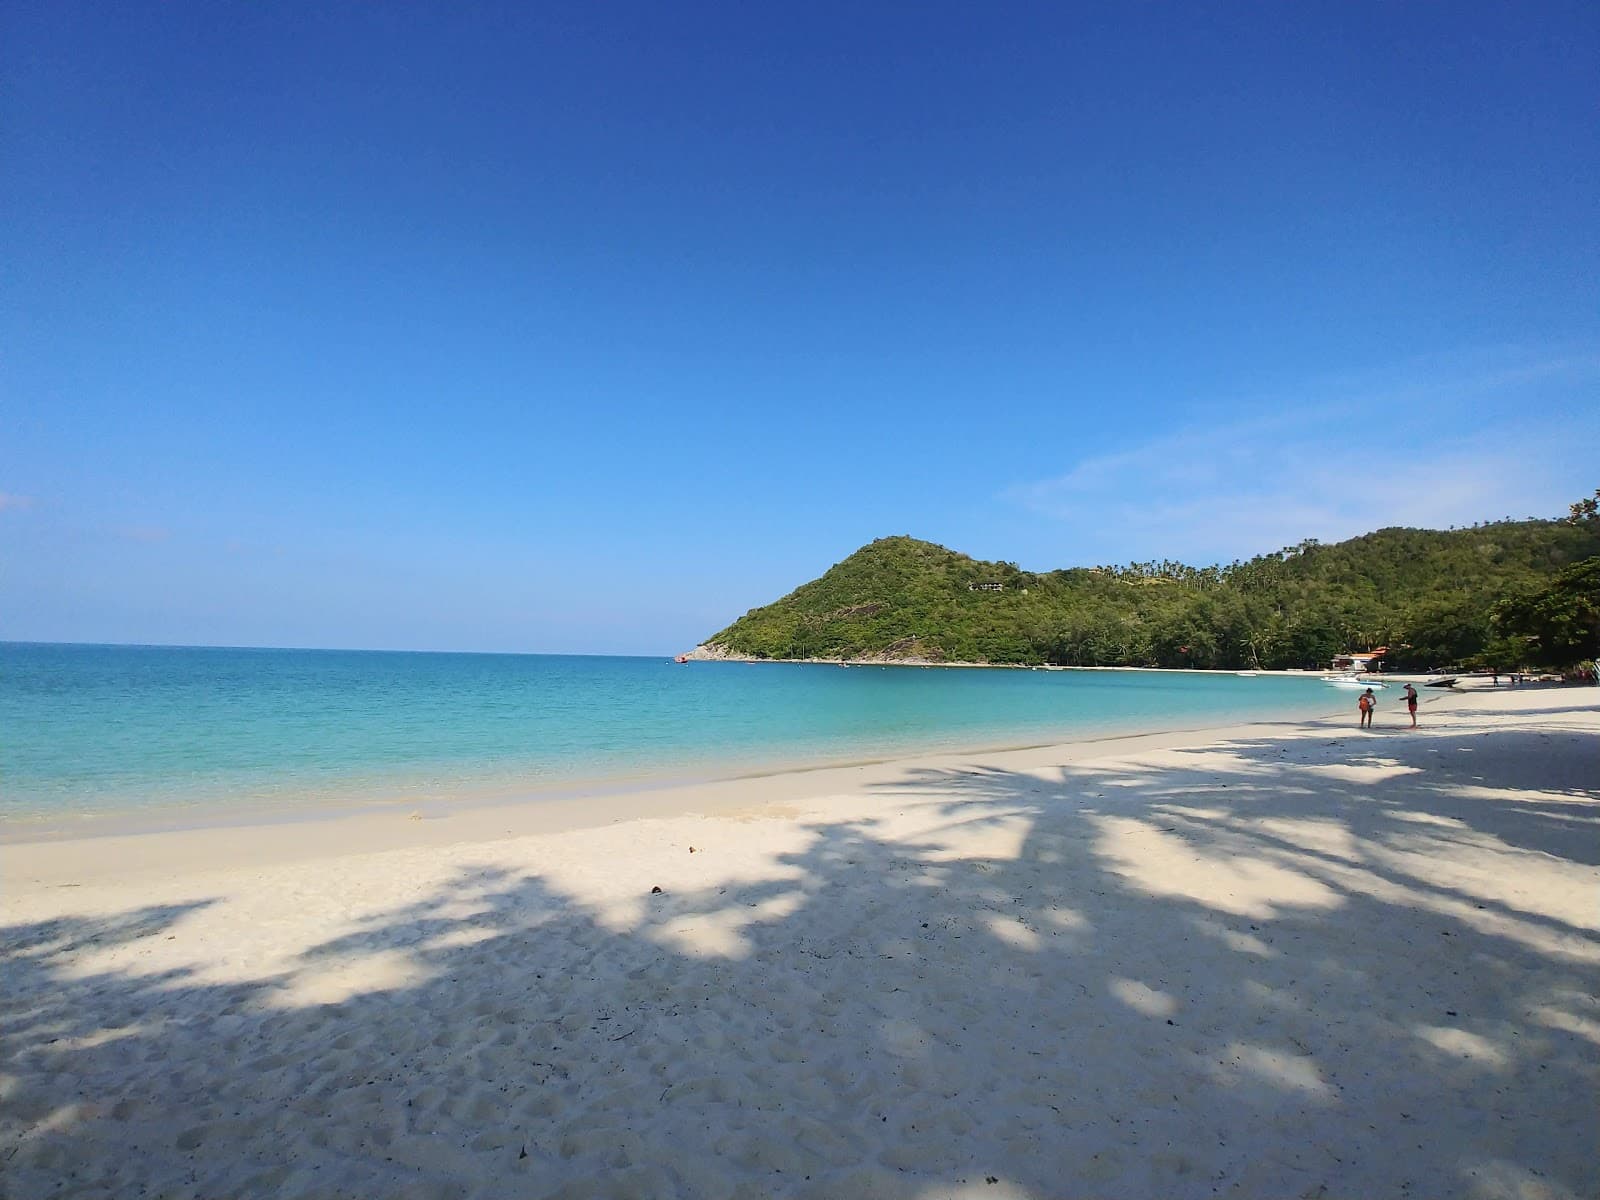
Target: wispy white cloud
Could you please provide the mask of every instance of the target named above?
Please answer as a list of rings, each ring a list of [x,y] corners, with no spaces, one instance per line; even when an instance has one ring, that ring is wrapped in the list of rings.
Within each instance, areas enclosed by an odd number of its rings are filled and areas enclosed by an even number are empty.
[[[24,511],[32,508],[35,502],[33,497],[12,493],[0,492],[0,512],[15,511]]]
[[[1587,436],[1566,422],[1545,419],[1525,402],[1529,388],[1556,378],[1600,374],[1595,359],[1566,358],[1483,370],[1445,380],[1392,382],[1321,395],[1253,418],[1177,431],[1076,462],[1058,477],[1016,485],[1003,493],[1008,500],[1058,521],[1073,549],[1098,561],[1159,556],[1206,562],[1267,552],[1311,537],[1330,542],[1395,524],[1439,528],[1510,516],[1558,516],[1600,465],[1584,461],[1584,448],[1600,441],[1600,418],[1590,418]]]

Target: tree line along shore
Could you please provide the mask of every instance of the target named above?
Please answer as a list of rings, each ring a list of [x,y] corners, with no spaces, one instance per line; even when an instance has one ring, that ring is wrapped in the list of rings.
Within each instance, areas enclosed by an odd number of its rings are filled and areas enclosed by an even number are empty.
[[[1283,670],[1325,670],[1336,655],[1385,647],[1384,670],[1571,670],[1592,664],[1600,644],[1600,520],[1596,500],[1585,499],[1562,520],[1502,520],[1447,531],[1391,527],[1332,545],[1310,540],[1247,560],[1200,568],[1169,561],[1031,572],[1009,562],[986,562],[907,535],[877,539],[774,603],[754,609],[704,642],[693,657],[890,663]]]

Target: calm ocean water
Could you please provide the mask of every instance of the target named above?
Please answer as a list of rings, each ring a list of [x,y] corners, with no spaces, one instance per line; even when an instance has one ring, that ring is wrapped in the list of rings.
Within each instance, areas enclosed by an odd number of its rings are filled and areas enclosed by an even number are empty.
[[[762,767],[884,757],[923,749],[1011,745],[1141,730],[1198,727],[1242,719],[1319,715],[1343,708],[1345,699],[1312,679],[1159,673],[940,670],[788,664],[674,663],[652,658],[59,645],[0,643],[0,820],[17,828],[121,813],[216,818],[234,812],[390,801],[506,797],[639,780],[724,776]]]

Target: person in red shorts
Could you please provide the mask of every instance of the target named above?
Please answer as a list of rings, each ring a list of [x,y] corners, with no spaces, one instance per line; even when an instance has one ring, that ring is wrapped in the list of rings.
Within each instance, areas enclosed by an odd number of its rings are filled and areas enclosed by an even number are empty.
[[[1418,693],[1411,683],[1406,683],[1404,688],[1407,707],[1411,720],[1411,727],[1415,728],[1417,724]]]

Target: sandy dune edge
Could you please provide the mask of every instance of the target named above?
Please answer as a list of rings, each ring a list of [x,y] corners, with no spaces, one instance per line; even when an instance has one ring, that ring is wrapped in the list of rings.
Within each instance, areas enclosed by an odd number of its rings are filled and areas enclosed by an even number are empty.
[[[239,847],[237,831],[5,848],[0,1194],[571,1196],[1591,1196],[1600,1192],[1591,1118],[1600,1075],[1600,720],[1594,691],[1552,689],[1467,697],[1426,707],[1424,729],[1244,729],[1205,745],[1141,743],[904,763],[716,785],[693,816],[647,816],[547,834],[489,825],[404,831],[415,842],[365,854],[322,825],[298,826],[299,846]]]

